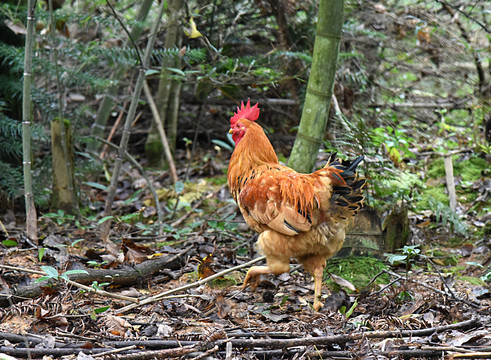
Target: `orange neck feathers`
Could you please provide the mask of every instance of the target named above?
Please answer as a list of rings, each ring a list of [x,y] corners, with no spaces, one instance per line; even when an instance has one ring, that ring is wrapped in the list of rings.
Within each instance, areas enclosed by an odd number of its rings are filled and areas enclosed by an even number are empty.
[[[237,188],[239,176],[247,176],[247,173],[258,166],[266,164],[278,164],[278,158],[269,140],[266,136],[261,126],[251,121],[244,119],[238,120],[246,129],[245,134],[242,139],[238,142],[230,160],[228,171],[228,180],[229,186],[232,192]]]

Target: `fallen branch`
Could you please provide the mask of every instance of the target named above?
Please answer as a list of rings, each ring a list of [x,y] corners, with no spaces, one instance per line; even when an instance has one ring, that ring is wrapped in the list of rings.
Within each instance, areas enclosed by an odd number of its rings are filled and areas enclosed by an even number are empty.
[[[379,351],[375,350],[367,351],[346,351],[342,350],[338,351],[324,350],[305,351],[305,349],[299,348],[294,349],[270,350],[249,350],[245,352],[240,352],[240,356],[249,358],[252,355],[259,359],[272,358],[285,358],[285,355],[292,359],[295,355],[310,359],[315,358],[325,359],[328,358],[377,358],[377,356],[387,358],[407,359],[416,358],[443,358],[445,354],[450,355],[449,359],[461,358],[468,359],[490,359],[490,352],[484,352],[462,353],[456,353],[437,348],[417,349],[406,349],[402,350],[396,349],[388,351]],[[220,351],[215,354],[221,358],[226,356],[226,351]]]
[[[88,269],[86,274],[72,274],[68,276],[70,280],[85,285],[89,285],[96,281],[100,283],[107,282],[110,277],[112,285],[128,286],[136,284],[139,280],[151,276],[155,273],[165,268],[175,270],[180,268],[178,258],[182,256],[191,250],[194,246],[189,246],[178,254],[154,259],[143,262],[132,267],[128,267],[120,269]],[[10,293],[0,293],[0,306],[5,307],[10,305],[9,298],[14,302],[24,301],[25,299],[39,297],[42,293],[42,288],[48,285],[55,285],[54,280],[46,280],[38,283],[34,283],[29,285],[20,287],[14,290],[10,290]]]
[[[102,348],[91,349],[77,348],[15,348],[11,347],[1,346],[0,349],[0,353],[10,355],[15,357],[28,358],[41,358],[45,356],[57,357],[76,354],[80,352],[87,354],[96,354],[109,351],[108,349]]]
[[[143,305],[158,301],[167,296],[173,294],[177,292],[183,291],[191,288],[200,286],[212,280],[223,276],[229,273],[249,266],[255,263],[265,259],[265,256],[261,256],[246,263],[224,270],[204,279],[199,280],[199,281],[166,291],[154,296],[147,298],[143,300],[138,304],[132,304],[119,309],[115,312],[118,314],[121,314],[137,307]]]
[[[448,325],[415,330],[378,331],[367,332],[317,337],[312,337],[296,339],[235,339],[231,340],[233,347],[241,347],[286,348],[298,346],[322,346],[336,344],[344,346],[348,342],[358,340],[365,338],[393,338],[426,336],[445,331],[459,329],[461,330],[474,328],[482,325],[477,318],[462,322]]]
[[[67,279],[63,279],[66,283],[76,287],[84,290],[90,293],[93,293],[104,297],[115,298],[120,300],[129,301],[137,304],[139,300],[134,298],[129,297],[117,294],[110,293],[106,291],[98,289]],[[37,274],[43,276],[47,274],[45,272],[28,269],[21,268],[7,265],[0,264],[0,268],[4,268],[21,272],[25,272]]]

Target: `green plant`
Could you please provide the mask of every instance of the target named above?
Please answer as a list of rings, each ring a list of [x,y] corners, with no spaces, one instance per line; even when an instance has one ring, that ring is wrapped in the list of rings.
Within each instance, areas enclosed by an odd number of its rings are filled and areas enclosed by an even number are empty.
[[[486,282],[491,282],[491,268],[488,267],[488,268],[487,272],[483,275],[481,276],[481,280],[485,281]]]
[[[97,314],[99,314],[103,313],[109,309],[110,309],[110,306],[106,306],[102,307],[93,309],[90,313],[90,316],[92,320],[96,320],[97,318]]]
[[[409,149],[411,142],[414,142],[414,139],[406,134],[407,130],[400,127],[398,129],[391,126],[387,126],[383,127],[379,127],[372,129],[371,138],[374,146],[378,147],[382,145],[384,146],[390,159],[397,165],[399,165],[404,157],[410,157],[414,158],[415,156]]]
[[[75,216],[70,214],[66,214],[62,209],[57,209],[59,210],[55,213],[47,213],[43,215],[43,218],[49,218],[53,220],[59,226],[69,226],[76,218]]]
[[[452,233],[456,233],[464,236],[468,236],[468,225],[460,219],[457,213],[451,210],[450,207],[440,202],[430,199],[429,201],[437,222],[439,226],[440,225],[446,226],[448,224]]]
[[[409,246],[407,245],[397,251],[401,252],[398,254],[384,253],[384,255],[392,266],[397,266],[402,264],[405,265],[406,275],[406,279],[410,269],[421,252],[420,245],[415,245]]]
[[[35,280],[36,283],[39,282],[46,280],[58,280],[62,279],[65,280],[69,280],[68,275],[75,274],[87,274],[89,273],[85,270],[78,269],[76,270],[70,270],[66,271],[59,275],[58,270],[57,271],[54,267],[48,266],[41,266],[41,269],[47,274]]]

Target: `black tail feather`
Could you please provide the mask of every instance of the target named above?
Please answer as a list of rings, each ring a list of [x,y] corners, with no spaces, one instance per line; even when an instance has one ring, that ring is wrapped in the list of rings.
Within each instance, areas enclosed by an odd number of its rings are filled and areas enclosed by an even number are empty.
[[[355,172],[358,165],[364,160],[364,156],[362,155],[361,155],[351,163],[347,169],[349,171]]]
[[[327,163],[327,166],[342,170],[339,174],[344,180],[345,185],[338,185],[332,187],[333,195],[336,205],[343,207],[354,213],[361,208],[364,197],[363,198],[362,189],[365,184],[365,178],[358,178],[356,170],[358,166],[364,159],[363,155],[358,157],[351,162],[341,160],[336,158],[336,153],[331,154]],[[339,178],[336,173],[332,173],[332,176]]]

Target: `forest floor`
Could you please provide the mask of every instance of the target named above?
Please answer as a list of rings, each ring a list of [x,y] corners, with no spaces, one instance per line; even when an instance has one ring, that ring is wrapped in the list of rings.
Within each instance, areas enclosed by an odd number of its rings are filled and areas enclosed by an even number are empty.
[[[490,260],[489,240],[450,242],[449,229],[429,229],[415,214],[410,215],[413,246],[399,253],[399,266],[389,266],[387,261],[361,286],[328,274],[323,290],[325,306],[318,313],[312,309],[313,281],[303,269],[292,262],[291,272],[277,277],[266,277],[254,292],[241,286],[246,270],[259,255],[254,250],[255,237],[242,220],[228,192],[223,175],[208,176],[221,173],[220,165],[208,163],[208,167],[191,168],[189,175],[197,179],[185,184],[184,188],[157,186],[160,200],[164,204],[166,220],[159,230],[154,203],[141,176],[127,166],[114,208],[119,217],[114,218],[110,241],[105,244],[100,240],[98,224],[94,217],[78,221],[62,212],[44,214],[40,219],[41,249],[26,238],[23,230],[15,220],[22,215],[12,212],[3,217],[3,245],[0,249],[2,291],[0,315],[0,352],[19,358],[90,358],[103,356],[124,359],[177,358],[216,359],[407,358],[491,358],[491,300],[489,285],[482,278]],[[105,191],[86,188],[93,212],[103,209]],[[149,172],[150,177],[157,185],[163,175],[158,172]],[[351,273],[364,271],[356,264]]]

